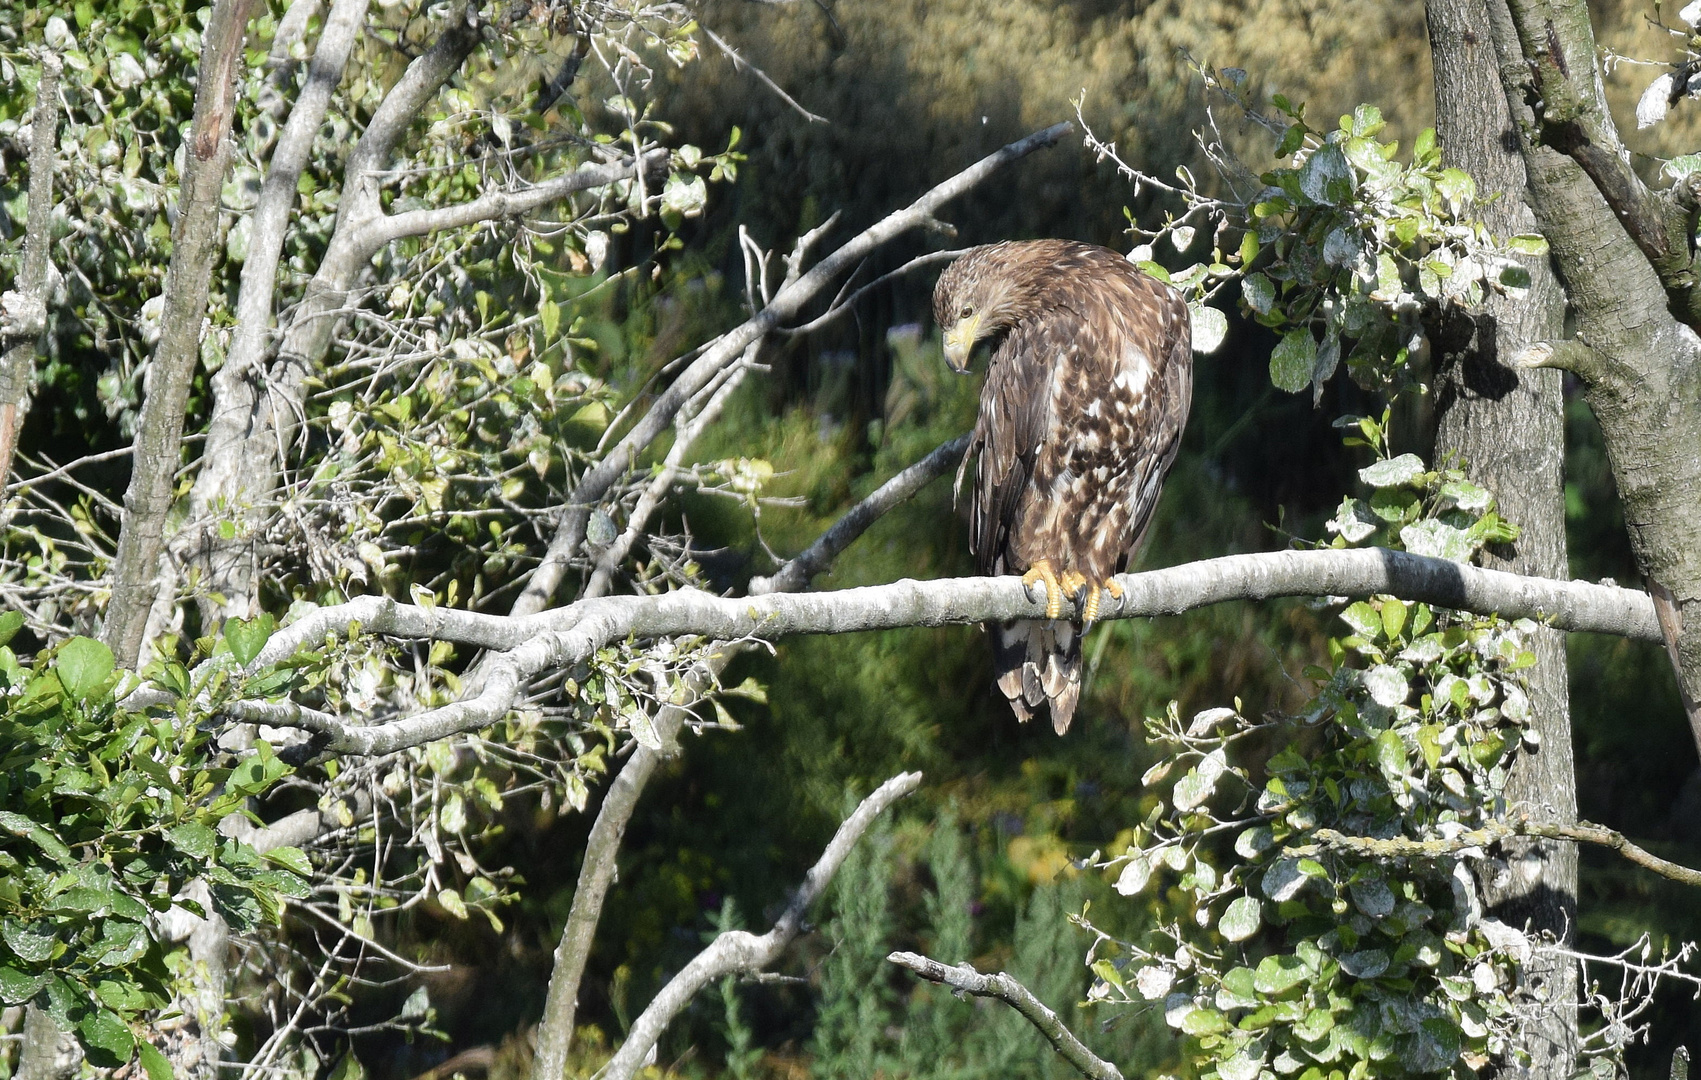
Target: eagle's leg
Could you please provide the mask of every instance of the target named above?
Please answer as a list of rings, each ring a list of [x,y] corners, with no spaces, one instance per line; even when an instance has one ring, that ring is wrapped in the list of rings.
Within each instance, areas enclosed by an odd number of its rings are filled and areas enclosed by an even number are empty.
[[[1082,617],[1083,627],[1088,626],[1096,620],[1100,611],[1102,593],[1107,593],[1119,600],[1123,597],[1124,591],[1121,585],[1113,578],[1105,580],[1102,584],[1086,584],[1086,595],[1082,608]]]
[[[1029,588],[1036,583],[1044,584],[1047,602],[1045,618],[1056,619],[1061,614],[1064,591],[1053,568],[1049,559],[1041,559],[1036,561],[1022,577],[1022,582],[1025,588]]]

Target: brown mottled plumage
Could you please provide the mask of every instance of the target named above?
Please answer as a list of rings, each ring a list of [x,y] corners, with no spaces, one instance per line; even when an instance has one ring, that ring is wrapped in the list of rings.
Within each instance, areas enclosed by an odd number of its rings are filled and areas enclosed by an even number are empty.
[[[1053,574],[1070,593],[1084,578],[1088,618],[1097,606],[1097,588],[1129,565],[1143,542],[1165,476],[1174,460],[1190,403],[1192,357],[1188,308],[1178,292],[1144,273],[1115,251],[1074,241],[1044,240],[979,246],[958,259],[941,275],[934,296],[935,317],[946,334],[947,361],[964,372],[974,342],[991,337],[995,343],[968,455],[978,454],[970,542],[980,574]],[[1048,701],[1057,733],[1066,732],[1079,699],[1082,629],[1066,619],[990,624],[1000,687],[1023,722]]]

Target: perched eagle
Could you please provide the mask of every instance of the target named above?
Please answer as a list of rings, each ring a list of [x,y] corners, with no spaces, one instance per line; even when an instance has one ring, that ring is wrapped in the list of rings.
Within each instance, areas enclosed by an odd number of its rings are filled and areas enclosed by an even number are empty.
[[[1067,731],[1080,693],[1081,637],[1098,613],[1102,588],[1121,596],[1111,577],[1127,568],[1142,544],[1166,474],[1174,460],[1191,402],[1190,312],[1181,296],[1112,250],[1076,242],[1043,239],[973,248],[945,270],[936,287],[933,311],[944,333],[945,358],[954,370],[966,373],[975,342],[991,338],[993,350],[968,455],[978,454],[969,543],[980,575],[1022,574],[1025,585],[1044,584],[1048,619],[990,624],[999,687],[1023,722],[1048,700],[1056,732]],[[1060,618],[1066,594],[1081,599],[1081,627]]]

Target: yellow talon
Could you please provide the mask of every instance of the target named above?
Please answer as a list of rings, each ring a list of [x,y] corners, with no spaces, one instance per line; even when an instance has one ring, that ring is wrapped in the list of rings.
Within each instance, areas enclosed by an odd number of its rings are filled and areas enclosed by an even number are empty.
[[[1042,559],[1035,562],[1031,568],[1023,575],[1022,582],[1025,588],[1030,587],[1036,583],[1042,583],[1045,588],[1047,602],[1045,618],[1056,619],[1061,613],[1064,594],[1049,560]]]
[[[1108,593],[1119,601],[1124,595],[1123,587],[1112,578],[1105,581],[1100,585],[1088,585],[1087,592],[1082,611],[1083,626],[1090,626],[1098,617],[1101,605],[1102,593]]]
[[[1101,588],[1096,585],[1088,585],[1087,592],[1082,611],[1082,622],[1084,627],[1089,625],[1097,619],[1101,596]]]

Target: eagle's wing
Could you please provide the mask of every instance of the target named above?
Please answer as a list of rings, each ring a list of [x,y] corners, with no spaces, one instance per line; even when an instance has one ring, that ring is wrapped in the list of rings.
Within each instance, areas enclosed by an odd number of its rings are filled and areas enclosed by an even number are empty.
[[[982,395],[982,403],[968,453],[979,453],[969,541],[976,560],[976,572],[982,575],[999,575],[1027,568],[1006,565],[1011,531],[1016,530],[1041,447],[1054,432],[1053,384],[1055,354],[1071,345],[1043,327],[1030,324],[1014,329],[993,354]]]

